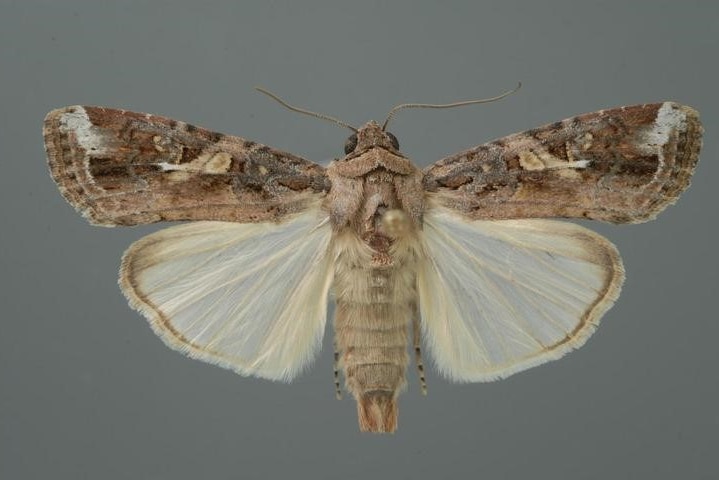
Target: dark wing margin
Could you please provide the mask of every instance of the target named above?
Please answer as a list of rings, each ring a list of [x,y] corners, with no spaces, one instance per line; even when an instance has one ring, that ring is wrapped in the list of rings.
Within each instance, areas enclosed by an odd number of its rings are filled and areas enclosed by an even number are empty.
[[[329,190],[329,183],[323,167],[298,157],[241,138],[213,132],[161,116],[90,106],[72,106],[51,111],[45,118],[43,131],[50,172],[66,200],[93,224],[107,226],[144,224],[162,221],[185,220],[211,220],[241,222],[280,221],[286,216],[303,210]]]
[[[472,219],[548,218],[552,217],[585,218],[616,223],[637,223],[650,220],[675,201],[688,186],[698,160],[703,130],[697,113],[693,108],[670,102],[621,107],[585,114],[525,132],[512,135],[473,148],[443,159],[425,169],[424,187],[439,203]]]

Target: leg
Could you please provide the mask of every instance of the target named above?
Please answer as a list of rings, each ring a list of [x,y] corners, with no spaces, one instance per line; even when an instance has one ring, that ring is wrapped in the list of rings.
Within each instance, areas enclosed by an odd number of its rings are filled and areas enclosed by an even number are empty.
[[[427,395],[427,388],[424,371],[424,367],[421,354],[421,340],[419,320],[419,316],[415,313],[413,317],[413,340],[416,363],[419,374],[422,395]]]
[[[334,360],[333,364],[334,376],[335,391],[336,397],[339,401],[342,397],[342,393],[340,388],[339,373],[338,367],[339,359],[339,353],[337,350],[336,344],[335,342],[334,353]]]

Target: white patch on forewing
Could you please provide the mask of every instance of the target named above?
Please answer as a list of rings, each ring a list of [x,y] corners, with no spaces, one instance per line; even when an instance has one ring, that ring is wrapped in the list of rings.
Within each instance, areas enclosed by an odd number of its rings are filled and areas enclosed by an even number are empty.
[[[86,151],[91,151],[95,154],[102,154],[107,153],[105,149],[107,143],[104,139],[100,129],[92,124],[84,108],[79,107],[74,107],[74,111],[63,113],[60,122],[60,130],[64,133],[74,132],[77,142],[82,149]]]
[[[561,177],[569,179],[577,179],[581,178],[580,174],[576,171],[579,169],[583,169],[587,167],[592,160],[577,160],[563,163],[565,165],[558,165],[548,168],[554,170],[558,170],[558,173]]]
[[[657,144],[663,145],[669,140],[669,132],[674,129],[683,132],[686,128],[686,114],[674,104],[670,102],[665,102],[659,110],[655,122],[653,129],[649,132],[649,138]]]
[[[669,142],[671,133],[685,131],[686,129],[686,114],[675,104],[671,102],[664,102],[658,111],[655,121],[651,128],[637,141],[637,148],[643,155],[650,155],[657,154],[659,165],[655,172],[654,178],[663,170],[665,161],[663,146]]]
[[[591,162],[591,160],[584,159],[586,160],[579,160],[569,163],[564,167],[568,168],[586,168]]]
[[[647,130],[643,136],[637,144],[637,146],[642,153],[649,155],[655,153],[659,154],[660,161],[663,161],[662,148],[670,139],[670,134],[674,131],[684,131],[686,128],[686,114],[672,102],[664,102],[658,111],[655,121],[651,128]]]
[[[176,164],[165,162],[160,162],[156,165],[161,168],[162,171],[171,171],[186,170],[186,166],[181,164]]]

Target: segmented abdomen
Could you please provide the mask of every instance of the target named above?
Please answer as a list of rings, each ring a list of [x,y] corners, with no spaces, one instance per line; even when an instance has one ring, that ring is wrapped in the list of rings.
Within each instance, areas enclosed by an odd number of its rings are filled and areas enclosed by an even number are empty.
[[[357,399],[360,427],[362,431],[389,432],[396,430],[397,416],[396,397],[405,385],[405,372],[408,362],[407,347],[415,297],[415,273],[412,265],[402,261],[395,256],[391,264],[378,266],[370,260],[366,262],[352,262],[348,258],[357,259],[356,255],[339,255],[335,276],[336,311],[335,316],[336,347],[339,354],[339,365],[344,374],[346,389]]]

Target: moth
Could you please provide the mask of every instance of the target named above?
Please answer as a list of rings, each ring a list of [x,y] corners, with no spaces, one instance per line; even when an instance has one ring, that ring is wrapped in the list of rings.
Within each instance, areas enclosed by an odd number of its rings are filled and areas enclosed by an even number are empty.
[[[425,388],[421,349],[427,348],[439,374],[455,382],[489,382],[558,358],[584,344],[619,294],[625,274],[619,252],[609,240],[577,224],[547,218],[588,219],[614,223],[637,223],[651,220],[687,188],[700,152],[702,129],[696,110],[676,103],[666,102],[600,110],[492,141],[444,158],[422,170],[401,152],[396,137],[373,120],[354,130],[344,146],[344,155],[325,167],[281,150],[160,116],[93,106],[72,106],[51,111],[44,120],[44,138],[51,174],[65,199],[95,226],[127,226],[166,221],[193,221],[161,230],[136,241],[123,255],[119,283],[131,306],[146,316],[153,330],[169,347],[244,375],[290,382],[309,365],[321,347],[331,296],[334,300],[335,384],[339,395],[338,369],[343,374],[346,389],[356,400],[361,431],[392,432],[397,428],[397,397],[405,387],[411,347]]]

